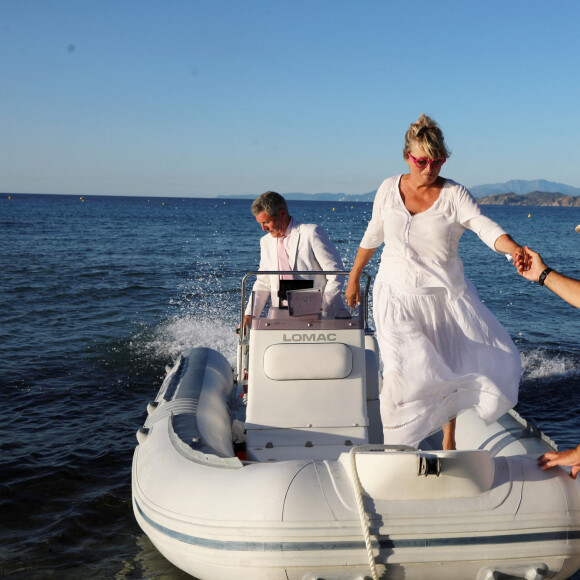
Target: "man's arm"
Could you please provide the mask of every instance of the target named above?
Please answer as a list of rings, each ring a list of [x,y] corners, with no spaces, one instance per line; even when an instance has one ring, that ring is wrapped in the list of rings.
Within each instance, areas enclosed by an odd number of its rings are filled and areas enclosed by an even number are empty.
[[[312,235],[311,245],[313,254],[316,261],[324,271],[340,271],[344,270],[343,262],[336,248],[322,227],[316,226]],[[342,277],[332,276],[328,276],[325,292],[340,293],[343,283]]]
[[[320,226],[315,226],[310,239],[311,250],[314,260],[322,271],[343,271],[344,268],[342,260],[335,246],[329,238],[324,229]],[[341,297],[342,289],[344,282],[344,276],[326,276],[326,283],[324,287],[324,298],[323,307],[326,313],[335,315],[344,309]]]
[[[544,287],[545,286],[564,300],[574,306],[580,309],[580,280],[574,279],[548,268],[538,253],[526,247],[524,249],[528,257],[529,268],[526,268],[521,260],[513,260],[516,266],[520,275],[529,280],[534,281],[539,281],[541,276]]]
[[[344,270],[342,260],[335,246],[329,238],[324,229],[320,226],[316,226],[313,232],[311,241],[313,254],[316,260],[320,265],[323,270],[336,271]]]
[[[253,315],[259,317],[267,301],[270,290],[270,283],[268,275],[258,275],[252,288],[252,293],[257,292],[254,296],[256,300],[254,304]],[[258,271],[277,270],[277,264],[273,268],[268,261],[268,252],[266,246],[268,240],[268,236],[263,236],[260,241],[260,261]],[[251,294],[246,307],[245,316],[245,324],[248,324],[252,314],[252,296]]]

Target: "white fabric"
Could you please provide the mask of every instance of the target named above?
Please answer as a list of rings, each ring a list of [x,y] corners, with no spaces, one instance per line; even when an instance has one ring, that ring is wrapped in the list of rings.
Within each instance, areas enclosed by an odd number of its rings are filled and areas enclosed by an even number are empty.
[[[439,197],[430,209],[412,216],[407,210],[400,195],[399,186],[401,175],[385,180],[379,188],[375,197],[372,216],[360,245],[364,249],[376,248],[384,242],[379,274],[393,284],[410,291],[433,287],[445,287],[453,297],[465,290],[463,265],[457,254],[459,239],[466,229],[471,229],[492,249],[497,238],[506,232],[497,224],[482,214],[478,204],[466,188],[450,180],[446,180]]]
[[[521,360],[518,351],[502,325],[481,302],[474,287],[463,275],[463,266],[457,252],[460,237],[467,227],[471,229],[491,248],[503,229],[481,214],[476,202],[465,188],[448,179],[436,203],[428,211],[412,216],[405,207],[399,192],[400,176],[384,181],[375,198],[372,219],[360,246],[370,248],[385,242],[373,295],[373,310],[383,368],[383,388],[381,392],[381,412],[385,443],[415,445],[465,409],[474,408],[487,423],[493,421],[516,404],[521,370]]]
[[[293,220],[291,224],[291,231],[287,239],[289,263],[292,270],[301,271],[340,271],[344,269],[341,259],[334,245],[330,240],[322,227],[314,224],[304,224]],[[259,316],[267,299],[267,292],[271,292],[272,306],[278,306],[279,302],[277,295],[279,287],[279,275],[258,276],[253,287],[253,291],[261,291],[254,306],[254,315]],[[259,271],[273,271],[278,270],[278,260],[277,239],[268,233],[261,238],[260,243],[261,253]],[[331,276],[295,276],[295,278],[313,278],[315,288],[323,288],[327,296],[339,296],[343,283],[343,277]],[[246,310],[246,314],[252,314],[250,302]]]

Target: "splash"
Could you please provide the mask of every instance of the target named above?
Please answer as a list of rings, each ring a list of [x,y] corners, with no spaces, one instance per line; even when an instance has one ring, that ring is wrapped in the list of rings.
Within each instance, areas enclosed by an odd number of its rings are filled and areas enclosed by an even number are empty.
[[[218,319],[189,315],[183,316],[177,316],[167,320],[157,327],[153,333],[146,341],[141,343],[141,348],[155,358],[168,359],[174,359],[185,350],[196,347],[209,347],[219,352],[225,356],[234,368],[236,360],[237,338],[234,325]]]
[[[549,350],[539,348],[530,351],[521,353],[523,372],[522,378],[524,381],[529,380],[541,380],[546,381],[557,380],[580,376],[580,371],[578,368],[578,362],[572,354],[565,354]]]

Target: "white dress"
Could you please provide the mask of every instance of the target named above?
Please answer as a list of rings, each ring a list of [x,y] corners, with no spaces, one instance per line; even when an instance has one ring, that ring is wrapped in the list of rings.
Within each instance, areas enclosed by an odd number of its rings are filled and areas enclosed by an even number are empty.
[[[508,333],[490,311],[480,301],[474,286],[464,276],[463,265],[457,253],[460,238],[466,229],[472,230],[492,249],[497,238],[506,231],[482,214],[475,200],[466,188],[447,179],[438,198],[427,211],[413,215],[406,209],[399,191],[400,175],[384,180],[377,192],[373,207],[373,214],[360,246],[369,249],[385,244],[373,291],[374,316],[383,367],[383,388],[381,394],[381,412],[385,443],[415,445],[465,409],[474,408],[485,422],[492,422],[516,404],[521,371],[521,358]]]

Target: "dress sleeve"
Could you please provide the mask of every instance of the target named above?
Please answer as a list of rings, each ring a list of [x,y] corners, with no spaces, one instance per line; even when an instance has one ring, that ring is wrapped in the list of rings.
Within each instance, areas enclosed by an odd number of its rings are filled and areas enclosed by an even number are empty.
[[[495,252],[495,242],[497,238],[506,233],[502,227],[486,216],[482,215],[480,206],[470,192],[464,186],[458,186],[459,190],[458,194],[459,198],[459,222],[466,228],[472,231],[491,249]]]
[[[377,191],[373,204],[372,217],[368,224],[364,235],[359,246],[365,249],[373,249],[379,247],[384,241],[383,219],[381,213],[382,208],[387,189],[386,185],[386,181],[381,184],[381,185]]]

